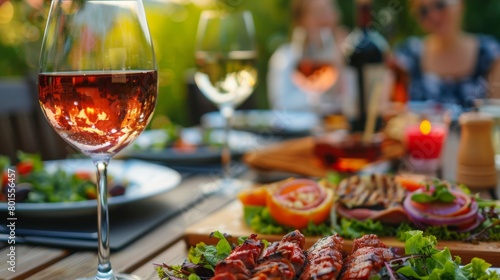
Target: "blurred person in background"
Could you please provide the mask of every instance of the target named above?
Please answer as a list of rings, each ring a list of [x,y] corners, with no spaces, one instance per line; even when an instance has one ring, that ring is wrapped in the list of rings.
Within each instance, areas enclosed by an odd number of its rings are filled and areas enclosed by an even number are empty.
[[[410,37],[395,50],[395,62],[409,77],[407,92],[409,101],[434,101],[440,104],[453,104],[467,110],[474,106],[474,100],[500,96],[500,47],[497,41],[491,36],[466,33],[462,28],[462,21],[465,7],[464,0],[413,0],[411,4],[411,11],[423,29],[429,34],[422,38]]]
[[[272,108],[277,110],[300,111],[315,111],[322,115],[340,112],[341,108],[343,83],[342,70],[343,59],[340,48],[341,43],[346,38],[347,33],[343,28],[339,26],[340,19],[340,15],[336,5],[332,0],[293,0],[291,7],[291,12],[293,23],[292,29],[295,34],[297,27],[302,28],[305,32],[319,34],[320,31],[327,30],[332,34],[333,44],[331,52],[335,65],[333,70],[336,80],[333,85],[320,94],[318,108],[313,108],[307,93],[297,85],[296,74],[300,57],[293,49],[292,42],[284,44],[277,49],[270,59],[267,79],[269,100]]]

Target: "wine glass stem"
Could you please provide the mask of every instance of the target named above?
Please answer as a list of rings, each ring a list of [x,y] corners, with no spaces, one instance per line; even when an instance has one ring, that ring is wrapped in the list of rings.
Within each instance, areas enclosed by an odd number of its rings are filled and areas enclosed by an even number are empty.
[[[311,108],[312,109],[314,113],[319,115],[321,114],[320,105],[320,94],[314,92],[312,93],[308,93],[308,97]]]
[[[109,235],[109,220],[107,198],[107,167],[109,163],[109,158],[101,158],[97,159],[93,159],[97,169],[97,181],[98,221],[98,267],[96,276],[96,280],[108,280],[115,279],[111,265],[110,258]]]
[[[231,179],[231,153],[229,145],[229,136],[231,124],[231,120],[234,113],[234,108],[230,106],[226,106],[221,108],[221,113],[224,119],[224,128],[223,145],[222,150],[221,157],[223,172],[223,179]]]

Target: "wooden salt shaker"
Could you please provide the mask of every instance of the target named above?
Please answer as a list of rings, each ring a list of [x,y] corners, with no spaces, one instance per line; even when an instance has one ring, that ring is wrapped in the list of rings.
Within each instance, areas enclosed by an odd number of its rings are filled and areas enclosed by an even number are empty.
[[[494,191],[497,184],[497,174],[495,166],[495,155],[492,140],[492,136],[491,132],[493,123],[492,117],[487,114],[478,112],[470,112],[460,115],[459,122],[462,128],[458,154],[457,175],[457,182],[467,185],[473,191],[484,190]]]

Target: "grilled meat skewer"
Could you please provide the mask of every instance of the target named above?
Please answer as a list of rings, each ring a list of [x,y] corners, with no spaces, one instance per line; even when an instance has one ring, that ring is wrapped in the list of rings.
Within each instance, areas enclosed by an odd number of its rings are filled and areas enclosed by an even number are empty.
[[[263,251],[262,255],[259,259],[259,263],[263,263],[270,259],[276,259],[275,255],[276,255],[289,261],[292,265],[295,271],[295,275],[299,275],[301,272],[306,260],[305,254],[303,248],[305,243],[305,239],[304,235],[297,230],[296,230],[287,234],[279,241],[271,244]]]
[[[344,260],[344,265],[339,279],[344,280],[354,280],[369,279],[380,271],[386,261],[392,260],[395,256],[392,250],[387,247],[376,235],[370,234],[354,240],[353,245],[353,249],[350,255],[347,256]]]
[[[294,279],[296,273],[293,265],[285,258],[276,253],[269,258],[265,261],[259,264],[253,271],[251,280],[277,279],[286,280],[290,280]]]
[[[251,275],[251,270],[257,265],[257,260],[261,254],[264,247],[264,245],[261,240],[257,240],[257,234],[253,234],[248,238],[247,238],[243,244],[235,248],[227,258],[216,265],[215,270],[215,275],[214,279],[235,279],[233,278],[225,278],[223,277],[230,277],[226,274],[230,274],[238,279],[249,279]]]
[[[343,238],[336,234],[331,236],[325,237],[316,242],[306,253],[307,257],[307,263],[299,279],[301,280],[314,279],[322,279],[326,280],[331,279],[336,279],[340,273],[343,265],[342,254],[341,252],[343,248]]]

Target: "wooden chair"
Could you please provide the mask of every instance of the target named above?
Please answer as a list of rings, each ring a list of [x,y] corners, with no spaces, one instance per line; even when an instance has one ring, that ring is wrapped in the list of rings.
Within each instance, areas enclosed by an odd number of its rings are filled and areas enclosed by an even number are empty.
[[[38,95],[36,83],[33,79],[15,78],[2,78],[0,81],[0,154],[9,156],[13,163],[17,161],[17,151],[22,151],[30,153],[41,153],[43,160],[59,159],[66,158],[75,151],[57,135],[45,118],[38,104]]]

